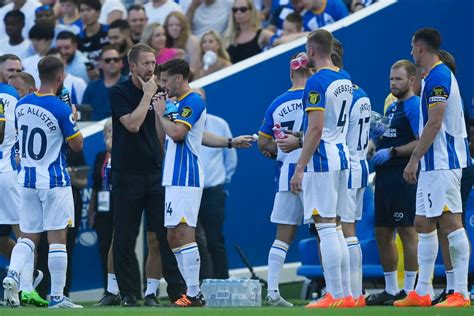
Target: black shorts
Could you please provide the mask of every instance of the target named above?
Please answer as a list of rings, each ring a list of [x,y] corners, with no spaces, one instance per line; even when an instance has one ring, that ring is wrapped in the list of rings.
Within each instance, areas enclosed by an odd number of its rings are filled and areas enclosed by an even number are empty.
[[[414,221],[416,209],[416,196],[417,186],[406,182],[403,178],[404,165],[399,167],[381,168],[376,169],[375,192],[375,227],[408,227],[414,225]]]
[[[0,237],[7,237],[11,235],[12,231],[12,225],[8,224],[0,224]]]

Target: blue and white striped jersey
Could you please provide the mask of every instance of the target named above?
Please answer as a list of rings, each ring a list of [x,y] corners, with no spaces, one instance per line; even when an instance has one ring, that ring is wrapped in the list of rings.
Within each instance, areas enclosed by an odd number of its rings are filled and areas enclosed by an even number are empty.
[[[445,64],[438,62],[431,69],[422,82],[420,126],[420,136],[428,120],[428,112],[429,108],[442,104],[446,104],[446,107],[441,128],[434,141],[421,160],[421,167],[423,171],[454,169],[460,169],[471,165],[471,159],[470,155],[464,116],[463,103],[455,76]]]
[[[175,121],[187,125],[190,129],[182,142],[174,142],[167,134],[165,142],[165,157],[163,167],[163,186],[204,187],[204,174],[201,162],[200,151],[206,118],[206,106],[200,95],[194,92],[189,92],[178,99],[178,106],[179,112]]]
[[[26,96],[19,101],[15,111],[16,125],[18,132],[18,138],[21,161],[21,168],[18,180],[21,185],[28,188],[47,189],[57,187],[61,187],[70,186],[70,178],[68,174],[66,160],[67,144],[66,142],[80,135],[78,128],[73,119],[71,108],[63,102],[57,96],[50,94],[41,94],[33,93]]]
[[[275,124],[279,124],[284,129],[295,131],[301,131],[303,119],[303,108],[302,101],[303,89],[299,89],[295,90],[289,90],[284,93],[275,99],[267,109],[264,120],[258,134],[268,138],[273,138],[273,128]],[[284,153],[278,148],[277,156],[276,175],[275,179],[278,192],[285,191],[290,191],[290,187],[289,183],[293,175],[298,160],[301,153],[301,149],[294,150],[290,153]]]
[[[15,108],[19,98],[16,90],[11,86],[4,83],[0,83],[0,102],[4,109],[4,116],[0,118],[0,120],[5,121],[5,134],[3,143],[0,146],[0,173],[15,171],[17,168],[14,156],[16,138],[15,121]]]
[[[353,85],[353,100],[349,114],[349,122],[346,140],[349,149],[350,165],[350,170],[348,186],[351,189],[366,187],[368,183],[368,171],[367,154],[369,139],[369,135],[371,108],[370,100],[364,90],[356,85]]]
[[[308,122],[307,121],[309,111],[324,111],[324,125],[321,140],[306,168],[306,172],[323,172],[343,170],[348,169],[349,165],[349,153],[346,143],[346,139],[349,116],[349,111],[353,98],[353,87],[348,73],[338,68],[321,68],[318,72],[308,79],[303,96],[303,103],[305,114],[304,123],[304,130],[306,131]]]

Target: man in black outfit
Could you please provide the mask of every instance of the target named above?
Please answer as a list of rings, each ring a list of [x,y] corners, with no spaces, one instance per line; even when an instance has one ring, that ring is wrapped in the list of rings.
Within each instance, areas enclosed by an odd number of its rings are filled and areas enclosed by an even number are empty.
[[[113,247],[114,268],[122,298],[122,306],[138,306],[137,298],[133,294],[141,292],[136,287],[140,279],[138,263],[134,252],[135,244],[139,229],[142,213],[144,209],[157,213],[159,231],[156,236],[160,244],[160,250],[162,257],[163,274],[168,284],[168,295],[173,302],[181,296],[185,286],[178,269],[175,258],[170,249],[167,240],[167,232],[163,222],[164,218],[164,189],[161,184],[162,176],[163,147],[158,138],[155,126],[155,114],[151,105],[152,99],[158,89],[154,79],[154,71],[156,62],[155,51],[147,45],[137,44],[127,53],[131,72],[131,78],[125,82],[119,83],[110,89],[110,102],[112,111],[113,129],[114,133],[112,149],[112,195],[115,207]]]

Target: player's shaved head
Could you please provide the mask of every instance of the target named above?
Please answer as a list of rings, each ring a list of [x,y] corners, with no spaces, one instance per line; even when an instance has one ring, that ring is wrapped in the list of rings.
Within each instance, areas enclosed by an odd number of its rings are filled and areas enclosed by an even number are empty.
[[[429,47],[431,51],[439,51],[439,50],[441,46],[441,36],[439,32],[435,29],[431,28],[423,28],[416,31],[413,36],[413,42],[416,43],[422,43],[428,47]]]
[[[319,55],[326,56],[330,56],[333,49],[333,42],[334,42],[332,34],[328,31],[323,29],[319,29],[314,31],[313,31],[308,35],[307,39],[308,45],[312,47]]]

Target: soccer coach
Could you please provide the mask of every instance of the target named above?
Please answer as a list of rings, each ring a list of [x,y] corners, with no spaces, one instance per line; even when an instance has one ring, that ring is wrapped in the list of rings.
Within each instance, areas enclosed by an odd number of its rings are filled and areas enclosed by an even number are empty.
[[[162,257],[163,274],[168,284],[168,294],[172,300],[176,299],[180,296],[185,285],[178,270],[176,261],[167,241],[167,232],[164,226],[164,189],[161,184],[162,178],[163,147],[158,138],[155,126],[155,114],[151,105],[153,97],[157,90],[157,86],[154,81],[155,59],[155,51],[147,45],[137,44],[132,47],[128,54],[131,76],[128,80],[113,86],[110,90],[110,101],[112,112],[113,127],[112,164],[112,194],[115,209],[113,247],[114,267],[120,292],[122,297],[122,306],[138,306],[136,295],[140,293],[140,284],[141,280],[138,263],[134,252],[143,210],[158,220],[158,227],[157,238],[160,244],[160,250]]]

